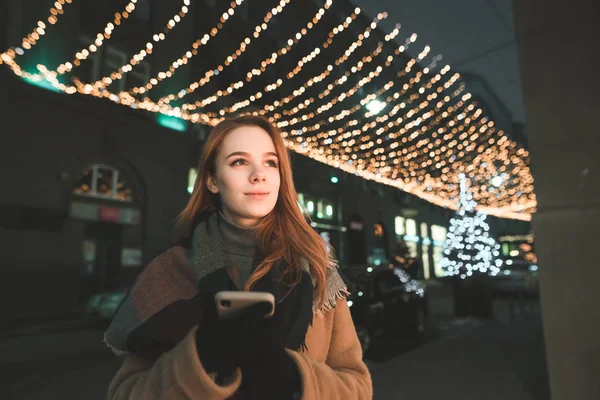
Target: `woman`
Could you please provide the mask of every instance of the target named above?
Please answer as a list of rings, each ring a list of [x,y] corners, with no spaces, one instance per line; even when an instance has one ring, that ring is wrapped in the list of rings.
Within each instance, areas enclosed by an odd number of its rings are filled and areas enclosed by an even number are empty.
[[[346,301],[346,287],[324,242],[307,222],[297,205],[289,156],[278,129],[267,120],[256,116],[243,116],[222,122],[214,128],[205,145],[194,190],[188,204],[177,221],[175,232],[177,245],[156,258],[143,272],[117,312],[105,336],[106,342],[117,354],[125,355],[124,362],[109,386],[109,399],[220,399],[233,398],[256,399],[372,399],[372,385]],[[214,293],[224,290],[270,291],[276,298],[275,316],[266,319],[256,318],[263,310],[252,308],[238,319],[221,321],[215,312]]]

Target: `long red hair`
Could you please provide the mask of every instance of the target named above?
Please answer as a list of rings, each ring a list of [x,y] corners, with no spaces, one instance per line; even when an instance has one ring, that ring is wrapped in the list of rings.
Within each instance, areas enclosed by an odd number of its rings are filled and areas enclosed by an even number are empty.
[[[309,224],[309,220],[303,215],[297,203],[297,193],[293,182],[291,163],[288,150],[283,141],[279,129],[262,116],[246,115],[230,119],[225,119],[213,128],[204,146],[198,169],[198,174],[190,200],[179,216],[175,226],[175,242],[182,243],[191,238],[200,215],[220,209],[220,199],[218,194],[214,194],[209,191],[206,183],[209,175],[215,175],[215,161],[223,141],[227,134],[240,127],[251,126],[262,128],[272,139],[279,161],[280,185],[277,202],[273,210],[259,222],[256,235],[257,245],[265,255],[265,259],[255,270],[245,284],[244,290],[250,290],[259,279],[268,273],[278,260],[284,260],[287,266],[283,274],[293,277],[293,282],[297,283],[300,277],[301,259],[307,260],[315,287],[316,301],[319,308],[325,300],[327,268],[335,268],[336,262],[327,244]]]

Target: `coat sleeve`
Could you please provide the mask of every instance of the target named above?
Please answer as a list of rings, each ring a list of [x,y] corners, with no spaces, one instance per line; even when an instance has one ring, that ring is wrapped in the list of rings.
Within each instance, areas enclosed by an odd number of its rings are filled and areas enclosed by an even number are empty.
[[[126,355],[122,365],[109,385],[108,394],[108,400],[136,400],[140,399],[149,400],[155,399],[222,400],[232,396],[237,390],[241,381],[241,374],[239,368],[224,386],[216,384],[203,368],[197,354],[195,340],[196,326],[180,343],[171,350],[165,353],[153,363],[140,358],[134,355]]]
[[[290,351],[298,366],[302,380],[303,399],[318,400],[365,400],[372,399],[373,395],[371,377],[367,367],[362,359],[362,351],[347,304],[346,299],[339,299],[333,312],[332,333],[329,348],[325,362],[316,361],[301,353]]]

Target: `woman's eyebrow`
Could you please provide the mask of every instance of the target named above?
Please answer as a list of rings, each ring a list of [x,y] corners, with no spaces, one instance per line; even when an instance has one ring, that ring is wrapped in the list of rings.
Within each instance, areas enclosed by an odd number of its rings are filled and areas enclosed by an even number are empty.
[[[230,154],[226,157],[226,159],[231,157],[234,156],[248,156],[249,154],[245,152],[239,151],[237,151]]]
[[[248,157],[249,155],[249,153],[240,151],[236,151],[228,155],[226,158],[227,159],[233,156],[244,156]],[[267,157],[271,156],[278,157],[277,153],[273,152],[267,152],[263,154],[263,157]]]

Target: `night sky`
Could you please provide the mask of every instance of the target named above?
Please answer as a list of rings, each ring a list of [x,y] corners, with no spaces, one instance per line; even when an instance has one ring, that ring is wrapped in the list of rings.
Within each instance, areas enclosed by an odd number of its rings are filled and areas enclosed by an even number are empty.
[[[526,122],[523,100],[512,6],[512,0],[462,0],[458,1],[438,0],[351,0],[356,4],[369,16],[376,16],[379,12],[387,11],[389,16],[381,25],[387,32],[391,31],[396,23],[401,23],[402,27],[396,40],[402,42],[414,32],[419,35],[410,54],[414,56],[428,44],[431,48],[430,58],[441,53],[444,57],[438,68],[448,63],[455,71],[481,74],[511,112],[515,121]]]

